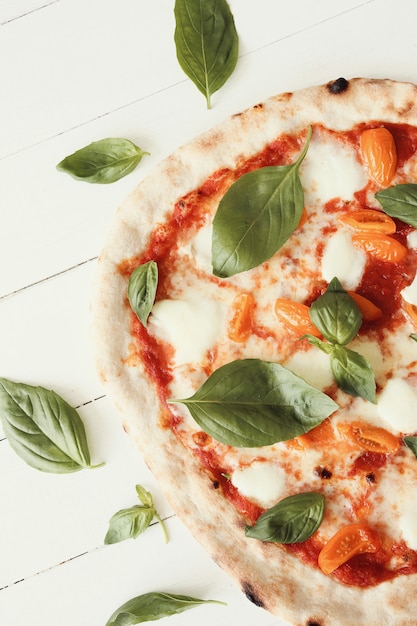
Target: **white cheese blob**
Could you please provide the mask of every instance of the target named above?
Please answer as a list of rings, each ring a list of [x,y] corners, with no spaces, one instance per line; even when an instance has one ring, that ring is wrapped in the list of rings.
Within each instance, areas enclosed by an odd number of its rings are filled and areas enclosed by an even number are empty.
[[[325,354],[320,350],[315,347],[307,351],[302,350],[295,353],[285,362],[285,366],[295,374],[301,377],[308,383],[318,389],[323,390],[334,382],[334,378],[331,369],[329,356]]]
[[[280,497],[285,487],[285,475],[284,471],[275,465],[266,461],[264,462],[254,462],[250,466],[239,468],[232,473],[231,480],[232,484],[237,488],[242,495],[264,507],[268,508],[275,504]]]
[[[401,292],[401,294],[405,301],[412,305],[417,306],[417,275],[416,275],[411,283],[411,284],[404,288]]]
[[[407,244],[409,248],[417,248],[417,229],[415,229],[409,233],[407,237]]]
[[[387,423],[394,432],[406,434],[414,434],[417,430],[417,388],[402,378],[394,377],[389,380],[378,398],[377,403],[378,412],[382,420]]]
[[[207,351],[215,342],[224,325],[225,315],[224,306],[218,301],[203,298],[199,293],[194,299],[169,299],[158,301],[152,309],[149,328],[155,335],[173,346],[175,350],[175,365],[181,365],[187,363],[201,362],[204,358]]]
[[[300,168],[300,175],[305,195],[305,200],[308,204],[317,202],[325,203],[334,198],[338,197],[344,200],[352,200],[355,192],[363,188],[367,182],[364,170],[357,158],[354,150],[350,146],[340,144],[330,139],[326,141],[319,137],[311,141],[306,157]]]
[[[212,255],[211,251],[212,241],[212,225],[208,224],[199,229],[197,233],[189,243],[184,248],[184,252],[190,256],[197,265],[197,266],[211,274],[212,268]]]
[[[328,241],[323,254],[321,271],[323,279],[329,282],[335,277],[339,279],[344,289],[351,290],[355,290],[360,282],[363,274],[366,262],[366,254],[362,251],[357,249],[353,244],[350,236],[347,232],[340,230],[335,233]]]
[[[417,486],[412,492],[407,494],[407,497],[404,503],[403,508],[399,521],[399,525],[403,535],[403,537],[409,548],[413,550],[417,550]]]

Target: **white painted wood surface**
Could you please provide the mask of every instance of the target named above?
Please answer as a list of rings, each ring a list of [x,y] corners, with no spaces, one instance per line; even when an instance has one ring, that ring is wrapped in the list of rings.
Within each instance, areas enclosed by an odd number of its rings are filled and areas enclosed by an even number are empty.
[[[387,77],[417,82],[417,9],[414,0],[301,0],[285,3],[274,0],[230,0],[240,38],[240,58],[234,75],[213,98],[213,110],[206,110],[204,98],[180,70],[175,57],[173,1],[117,0],[0,0],[0,376],[53,389],[78,409],[85,423],[93,462],[106,462],[104,468],[63,476],[43,474],[26,466],[12,451],[0,430],[0,626],[103,626],[114,609],[133,596],[157,589],[227,601],[228,607],[206,606],[163,621],[175,625],[195,625],[284,626],[282,622],[250,604],[232,581],[221,572],[170,511],[156,483],[122,429],[109,399],[105,397],[93,368],[89,339],[89,297],[97,258],[117,208],[129,191],[164,157],[181,144],[235,112],[277,93],[345,76]],[[110,186],[88,185],[57,172],[55,165],[65,156],[92,141],[110,136],[126,136],[151,153],[130,176]],[[151,490],[161,513],[166,519],[170,540],[166,546],[156,525],[139,538],[111,546],[102,545],[109,518],[116,510],[136,504],[135,486],[139,482]]]

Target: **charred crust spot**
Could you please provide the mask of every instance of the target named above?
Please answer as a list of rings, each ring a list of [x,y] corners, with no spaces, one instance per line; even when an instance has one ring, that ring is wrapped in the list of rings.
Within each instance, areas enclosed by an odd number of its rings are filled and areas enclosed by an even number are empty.
[[[348,89],[349,85],[349,82],[344,78],[342,77],[338,78],[338,79],[327,84],[327,87],[330,93],[336,95],[340,94],[344,92]]]
[[[219,481],[215,480],[214,480],[212,484],[214,489],[217,490],[219,487],[220,486]]]
[[[372,484],[376,482],[376,478],[374,473],[372,472],[371,472],[366,475],[366,479],[368,483]]]
[[[264,106],[263,103],[259,103],[255,105],[254,104],[253,109],[263,109]]]
[[[315,473],[320,477],[323,479],[328,480],[332,477],[332,472],[329,470],[321,466],[319,466],[315,468]]]
[[[264,604],[262,600],[258,597],[253,588],[251,584],[243,581],[242,585],[242,589],[247,598],[254,604],[259,607],[264,608]]]
[[[320,622],[318,622],[313,620],[309,620],[306,624],[306,626],[321,626]]]

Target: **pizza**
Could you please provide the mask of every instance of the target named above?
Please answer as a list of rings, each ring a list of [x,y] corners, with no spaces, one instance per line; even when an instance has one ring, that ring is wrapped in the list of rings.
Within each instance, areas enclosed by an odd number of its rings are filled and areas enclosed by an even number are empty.
[[[417,85],[387,80],[340,78],[329,83],[275,96],[234,116],[172,153],[145,178],[120,207],[99,260],[92,302],[92,328],[98,372],[124,423],[174,510],[217,563],[237,581],[250,601],[296,626],[412,625],[417,619]]]

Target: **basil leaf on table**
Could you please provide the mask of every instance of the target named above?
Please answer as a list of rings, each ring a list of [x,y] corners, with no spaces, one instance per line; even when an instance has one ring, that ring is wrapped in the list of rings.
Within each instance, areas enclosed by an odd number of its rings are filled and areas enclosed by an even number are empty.
[[[158,268],[156,262],[152,261],[148,261],[135,269],[130,276],[128,283],[128,297],[131,307],[145,328],[147,325],[147,320],[155,300],[158,281]]]
[[[299,168],[307,152],[313,128],[309,127],[305,145],[296,162],[286,166],[267,166],[244,174],[232,184],[220,202],[213,221],[212,254],[213,273],[218,277],[225,278],[256,267],[273,256],[283,245],[298,226],[304,206],[304,195],[299,174]]]
[[[93,183],[107,184],[115,182],[133,171],[139,163],[144,155],[149,155],[149,153],[142,150],[131,141],[123,138],[107,138],[92,143],[77,151],[63,159],[57,166],[58,170],[69,174],[74,178],[88,182]]]
[[[362,316],[356,303],[342,287],[338,279],[335,276],[329,284],[325,293],[317,298],[311,305],[309,312],[311,320],[325,338],[332,343],[343,346],[350,342],[357,334],[362,322]]]
[[[403,438],[404,442],[409,449],[413,452],[417,459],[417,436],[408,436]]]
[[[132,626],[137,624],[155,620],[181,613],[202,604],[218,604],[226,606],[226,603],[214,600],[204,600],[184,595],[171,594],[160,592],[151,592],[136,597],[126,602],[115,611],[107,622],[105,626]]]
[[[17,383],[0,377],[0,417],[4,431],[12,448],[26,463],[38,470],[53,473],[68,473],[91,467],[90,457],[84,425],[76,410],[55,392],[40,386],[33,386],[22,383]]]
[[[176,0],[174,10],[176,25],[174,37],[178,62],[185,73],[194,83],[202,94],[206,97],[207,108],[211,108],[211,95],[221,88],[234,71],[238,57],[238,39],[233,16],[226,0]]]
[[[417,227],[417,184],[408,183],[406,184],[399,184],[376,193],[375,196],[380,203],[384,212],[391,217],[396,218],[414,227]]]
[[[334,346],[331,355],[331,369],[339,388],[353,396],[359,396],[376,404],[376,387],[374,374],[370,365],[365,357],[354,351],[341,346]]]
[[[187,406],[192,416],[201,428],[219,442],[238,447],[255,447],[269,445],[279,441],[289,440],[310,430],[319,424],[337,409],[338,405],[328,396],[310,385],[280,364],[253,359],[246,359],[231,362],[217,369],[190,398],[170,401],[182,403]]]
[[[324,495],[314,492],[306,492],[287,497],[261,515],[252,528],[247,526],[244,534],[248,537],[258,539],[263,541],[284,544],[300,543],[308,539],[319,527],[323,519],[325,500]]]
[[[163,521],[154,506],[152,495],[140,485],[136,485],[136,490],[138,497],[142,502],[142,506],[138,505],[125,509],[120,510],[112,516],[109,522],[109,527],[104,540],[104,544],[112,544],[132,538],[134,539],[144,532],[150,525],[154,518],[160,523],[164,534],[165,542],[168,541],[167,533]]]

